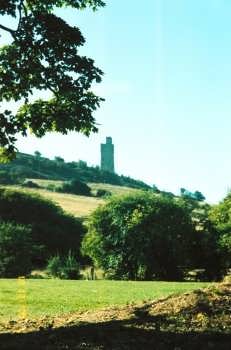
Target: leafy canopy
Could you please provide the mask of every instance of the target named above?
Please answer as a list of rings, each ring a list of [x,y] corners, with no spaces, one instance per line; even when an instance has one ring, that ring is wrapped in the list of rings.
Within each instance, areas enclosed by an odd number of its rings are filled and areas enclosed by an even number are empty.
[[[210,218],[213,223],[218,231],[220,238],[219,242],[224,262],[224,264],[227,268],[231,268],[231,192],[229,192],[225,198],[219,204],[214,206],[210,212]]]
[[[5,222],[0,221],[0,277],[16,277],[24,275],[30,272],[32,267],[31,260],[33,253],[33,249],[34,249],[31,238],[31,231],[28,226],[20,225],[15,223]]]
[[[189,247],[193,240],[194,231],[190,216],[184,207],[172,198],[161,196],[156,196],[146,192],[138,194],[134,194],[123,197],[113,198],[107,202],[104,206],[99,207],[90,217],[88,221],[88,232],[84,237],[82,244],[82,253],[90,256],[95,264],[101,267],[114,278],[125,279],[139,279],[150,280],[154,279],[171,280],[175,280],[181,278],[181,273],[180,266],[186,266],[189,262]]]
[[[38,137],[44,136],[46,132],[56,131],[65,134],[70,130],[80,132],[88,136],[92,132],[97,132],[96,122],[92,114],[98,107],[103,99],[95,95],[91,90],[92,82],[100,83],[103,72],[96,67],[92,59],[80,55],[78,49],[86,42],[79,29],[71,26],[54,14],[55,7],[71,7],[75,9],[83,9],[88,6],[95,10],[105,4],[100,0],[6,0],[0,2],[0,15],[11,15],[17,22],[16,28],[10,28],[0,24],[0,32],[5,31],[11,34],[12,42],[0,48],[0,102],[21,101],[25,102],[15,114],[8,110],[0,112],[0,144],[1,148],[0,159],[4,160],[12,158],[15,152],[16,133],[20,133],[26,137],[28,130]],[[32,100],[32,95],[39,91],[49,91],[52,97],[48,100],[40,99]]]

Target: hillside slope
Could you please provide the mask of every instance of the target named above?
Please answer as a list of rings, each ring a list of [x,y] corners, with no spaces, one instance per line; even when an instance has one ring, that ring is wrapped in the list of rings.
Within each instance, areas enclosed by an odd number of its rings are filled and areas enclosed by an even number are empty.
[[[53,160],[43,157],[39,154],[33,155],[18,153],[16,159],[9,163],[5,164],[0,164],[0,170],[6,171],[10,174],[16,174],[24,178],[31,178],[55,180],[60,180],[67,181],[76,178],[84,182],[104,183],[121,186],[126,186],[139,189],[150,189],[150,186],[141,181],[130,178],[130,177],[108,172],[101,170],[98,166],[94,167],[89,167],[86,162],[82,161],[74,162],[65,162],[61,157],[57,157]]]
[[[25,189],[19,186],[6,186],[9,188],[14,189],[28,193],[34,193],[38,194],[47,199],[51,200],[55,203],[61,206],[63,210],[79,218],[83,218],[89,215],[93,211],[101,204],[105,202],[103,199],[92,197],[81,196],[63,193],[59,193],[50,191],[43,189],[33,189],[27,188]]]
[[[32,188],[24,188],[20,186],[12,185],[14,186],[5,186],[10,188],[29,193],[36,193],[46,198],[51,200],[61,206],[63,210],[77,217],[84,218],[86,217],[100,205],[105,203],[106,200],[104,199],[94,197],[75,195],[73,194],[61,193],[49,191],[44,188]],[[135,192],[138,190],[127,187],[117,186],[105,184],[95,183],[88,183],[92,190],[92,193],[98,189],[104,189],[111,192],[114,195],[121,195]],[[60,181],[48,180],[32,179],[32,181],[38,183],[41,187],[45,187],[49,184],[60,184]]]

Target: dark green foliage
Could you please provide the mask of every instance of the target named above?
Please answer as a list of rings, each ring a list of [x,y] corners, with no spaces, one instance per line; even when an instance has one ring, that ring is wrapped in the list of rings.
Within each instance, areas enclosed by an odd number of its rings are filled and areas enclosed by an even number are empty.
[[[57,192],[69,193],[79,195],[90,196],[91,194],[91,189],[87,184],[77,179],[72,180],[72,181],[65,183],[61,186],[56,189]]]
[[[60,180],[69,181],[76,178],[83,182],[88,182],[105,183],[122,186],[127,186],[133,188],[149,190],[151,187],[143,182],[138,180],[135,180],[129,177],[123,176],[108,172],[103,171],[98,167],[89,167],[86,162],[82,161],[66,163],[61,161],[47,159],[39,155],[34,156],[26,154],[18,153],[16,159],[7,164],[0,164],[0,169],[16,174],[25,178],[35,178],[55,180]]]
[[[21,225],[12,223],[0,222],[0,277],[9,277],[7,278],[14,277],[23,276],[30,272],[32,265],[31,260],[33,253],[33,246],[31,236],[31,229],[27,226],[28,227]]]
[[[194,196],[195,200],[200,201],[204,201],[206,199],[204,195],[199,191],[195,191],[194,194]]]
[[[189,252],[192,264],[190,268],[197,269],[204,269],[204,274],[203,279],[208,280],[217,280],[221,279],[225,272],[224,269],[224,264],[222,260],[222,256],[219,247],[219,239],[220,234],[214,225],[210,217],[211,206],[207,204],[188,197],[184,197],[178,200],[188,213],[191,218],[192,223],[194,227],[194,237],[191,242]]]
[[[31,225],[32,232],[31,233],[33,244],[37,246],[37,250],[34,254],[33,259],[34,266],[44,265],[45,262],[49,256],[54,255],[58,253],[62,255],[66,253],[71,249],[78,255],[81,238],[83,234],[83,228],[81,222],[75,218],[63,212],[61,208],[52,202],[37,195],[31,195],[21,192],[0,188],[0,219],[4,221],[11,221],[25,225]]]
[[[190,266],[189,252],[192,242],[194,231],[190,216],[183,206],[175,200],[169,197],[157,196],[147,193],[136,195],[132,195],[125,197],[110,200],[106,205],[98,208],[91,216],[88,224],[89,230],[83,241],[82,249],[84,253],[90,256],[96,264],[102,267],[115,278],[126,279],[153,279],[176,280],[182,278],[182,266]]]
[[[40,186],[36,183],[32,181],[28,180],[29,181],[26,181],[23,183],[22,184],[23,187],[34,188],[40,188]]]
[[[102,199],[102,197],[106,198],[111,196],[113,194],[109,191],[104,189],[98,189],[96,192],[96,197],[101,197]]]
[[[230,193],[225,197],[226,198],[217,205],[213,207],[209,214],[210,214],[210,218],[215,227],[218,232],[219,236],[219,250],[222,256],[223,262],[223,263],[226,268],[227,269],[231,267],[231,193]]]
[[[80,266],[77,261],[75,256],[69,251],[67,255],[62,257],[58,255],[51,257],[48,261],[47,268],[47,272],[53,277],[57,277],[63,279],[76,279],[80,278]]]
[[[64,163],[64,159],[58,156],[56,156],[54,160],[55,160],[57,164],[63,164]]]
[[[5,171],[7,170],[0,170],[0,184],[8,185],[17,184],[21,184],[23,181],[23,177],[22,177],[16,173]]]
[[[60,187],[54,184],[47,184],[49,185],[45,186],[46,189],[53,192],[58,192],[59,188]]]
[[[184,188],[180,188],[180,195],[184,198],[191,199],[195,200],[199,202],[203,202],[206,198],[205,197],[200,191],[196,191],[193,193],[189,191]]]
[[[9,32],[13,42],[0,48],[0,101],[23,101],[24,103],[15,114],[7,109],[0,114],[0,132],[1,160],[11,159],[14,155],[17,132],[26,136],[28,129],[39,137],[45,136],[46,132],[55,131],[65,134],[69,131],[79,131],[86,135],[97,130],[96,124],[93,113],[99,106],[102,99],[92,93],[91,88],[92,83],[101,81],[102,71],[96,68],[92,59],[79,55],[79,49],[86,41],[77,27],[72,27],[53,13],[55,7],[69,6],[78,9],[82,9],[89,6],[95,9],[105,4],[100,0],[55,0],[51,1],[45,0],[36,1],[32,0],[9,0],[0,2],[0,14],[14,16],[18,22],[16,29],[9,28],[0,24],[0,29]],[[38,99],[32,102],[31,98],[34,90],[48,90],[54,95],[48,100]]]
[[[153,192],[156,193],[160,193],[161,192],[155,184],[153,184],[152,189]]]

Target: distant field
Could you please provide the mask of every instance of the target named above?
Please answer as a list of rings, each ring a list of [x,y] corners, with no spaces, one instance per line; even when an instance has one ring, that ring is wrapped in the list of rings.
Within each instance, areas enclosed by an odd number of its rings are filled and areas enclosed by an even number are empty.
[[[34,318],[41,317],[46,315],[53,316],[75,311],[91,310],[92,311],[102,308],[123,305],[135,302],[135,303],[162,298],[169,295],[187,292],[200,288],[208,286],[208,283],[170,282],[148,282],[114,281],[68,281],[52,279],[50,280],[43,280],[33,279],[25,280],[25,284],[20,283],[18,279],[0,279],[0,321],[4,322],[11,319],[16,319],[20,316],[22,311],[26,314],[26,318]]]
[[[6,186],[12,188],[29,193],[35,193],[39,194],[44,197],[53,201],[61,206],[65,211],[74,215],[78,217],[86,217],[101,204],[105,203],[105,200],[97,198],[92,197],[80,196],[69,194],[52,192],[44,189],[36,189],[24,188],[17,186]]]
[[[102,183],[87,183],[90,188],[91,188],[93,193],[94,193],[99,189],[103,189],[109,191],[114,195],[123,195],[127,194],[141,191],[142,190],[139,190],[127,187],[121,186],[113,185]],[[45,187],[52,184],[57,186],[61,185],[64,181],[53,180],[35,179],[28,179],[38,184],[39,186],[44,187]]]
[[[91,187],[92,191],[95,192],[99,189],[104,189],[111,192],[114,195],[124,195],[136,192],[140,192],[142,190],[138,190],[133,188],[121,186],[112,185],[108,184],[100,183],[88,183],[89,187]]]
[[[63,185],[61,184],[65,181],[53,180],[37,179],[28,179],[26,180],[32,181],[42,187],[45,187],[52,184],[53,185],[58,185],[56,186]]]
[[[74,195],[70,194],[60,193],[49,191],[44,188],[38,189],[25,188],[18,186],[6,186],[12,188],[19,189],[17,190],[33,193],[37,193],[44,197],[53,201],[58,204],[67,212],[72,214],[77,217],[86,217],[100,205],[105,203],[105,199],[93,197],[82,196]],[[88,184],[92,189],[93,194],[98,189],[104,189],[110,191],[114,195],[125,195],[125,194],[137,192],[137,190],[131,188],[97,183],[90,183]],[[37,179],[29,179],[34,182],[35,182],[41,186],[41,187],[45,187],[51,184],[59,185],[62,184],[62,181],[47,180]]]

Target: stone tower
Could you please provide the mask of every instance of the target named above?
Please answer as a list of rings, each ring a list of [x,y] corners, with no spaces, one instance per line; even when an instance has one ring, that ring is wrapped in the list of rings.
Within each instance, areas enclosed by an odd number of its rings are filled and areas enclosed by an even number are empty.
[[[110,171],[108,172],[114,173],[114,146],[112,143],[112,138],[110,137],[106,137],[106,144],[101,144],[101,169],[105,171]]]

